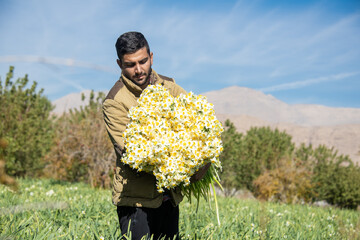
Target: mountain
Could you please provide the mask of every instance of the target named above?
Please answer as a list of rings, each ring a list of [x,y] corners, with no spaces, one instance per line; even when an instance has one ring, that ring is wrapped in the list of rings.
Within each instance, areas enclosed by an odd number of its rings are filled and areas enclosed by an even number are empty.
[[[294,142],[298,145],[302,143],[309,144],[316,146],[323,144],[329,147],[333,147],[338,150],[340,154],[349,155],[352,160],[360,163],[360,109],[356,108],[333,108],[320,105],[302,104],[297,104],[291,105],[283,102],[270,95],[248,88],[234,86],[216,91],[207,92],[202,94],[207,97],[209,102],[213,103],[218,119],[223,122],[227,119],[231,119],[238,131],[244,133],[252,127],[269,126],[286,132],[292,136]],[[89,101],[81,101],[81,93],[72,93],[53,102],[56,107],[53,112],[59,114],[71,108],[78,108]],[[83,92],[87,99],[89,98],[90,90]]]
[[[82,106],[84,106],[88,104],[90,96],[91,90],[85,90],[79,93],[72,93],[58,99],[52,102],[53,105],[55,105],[55,109],[52,112],[55,114],[59,115],[63,113],[68,111],[70,109],[78,109]],[[98,92],[94,92],[95,96],[95,99],[98,95]],[[82,101],[82,93],[85,97],[84,101]]]
[[[305,126],[326,126],[344,124],[360,124],[360,109],[354,108],[335,108],[318,105],[303,104],[291,105],[285,103],[279,100],[274,97],[252,89],[234,86],[220,90],[204,93],[210,102],[214,104],[215,112],[218,114],[243,115],[251,116],[274,123],[290,123]]]

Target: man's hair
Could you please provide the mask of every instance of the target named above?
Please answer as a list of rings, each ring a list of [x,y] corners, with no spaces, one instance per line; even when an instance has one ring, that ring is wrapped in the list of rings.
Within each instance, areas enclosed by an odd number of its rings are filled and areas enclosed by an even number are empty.
[[[142,33],[138,32],[127,32],[123,34],[117,39],[117,40],[115,45],[118,57],[120,61],[122,61],[122,57],[126,54],[133,53],[140,49],[144,47],[146,47],[148,54],[150,54],[150,49],[147,41]]]

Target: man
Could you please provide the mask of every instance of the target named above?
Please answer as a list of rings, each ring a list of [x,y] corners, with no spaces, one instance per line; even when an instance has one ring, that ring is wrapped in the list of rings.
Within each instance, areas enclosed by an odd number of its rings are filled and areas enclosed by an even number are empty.
[[[116,163],[116,169],[113,182],[113,202],[117,207],[117,211],[122,234],[126,234],[129,229],[133,239],[140,239],[144,236],[150,238],[152,234],[155,239],[166,236],[171,239],[179,237],[178,231],[179,213],[179,204],[183,198],[180,190],[176,188],[162,193],[158,192],[155,184],[156,180],[154,176],[148,173],[141,172],[137,172],[121,162],[121,157],[125,151],[124,146],[124,140],[122,136],[129,121],[128,113],[129,109],[137,105],[137,100],[144,89],[150,84],[160,84],[169,90],[170,94],[175,97],[182,93],[186,93],[184,89],[179,86],[175,83],[174,79],[157,74],[152,68],[153,60],[153,54],[150,50],[148,43],[143,35],[138,32],[128,32],[121,35],[115,44],[118,57],[117,62],[122,72],[121,76],[110,91],[104,101],[103,106],[104,119],[109,136],[114,146],[117,158]]]

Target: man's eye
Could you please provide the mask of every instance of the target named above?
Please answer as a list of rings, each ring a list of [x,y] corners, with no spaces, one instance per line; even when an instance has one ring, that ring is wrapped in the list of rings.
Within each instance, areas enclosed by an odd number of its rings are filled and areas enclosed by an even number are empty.
[[[128,68],[135,66],[135,64],[124,64],[125,67]]]
[[[148,58],[142,60],[138,63],[142,64],[145,64],[148,60]]]

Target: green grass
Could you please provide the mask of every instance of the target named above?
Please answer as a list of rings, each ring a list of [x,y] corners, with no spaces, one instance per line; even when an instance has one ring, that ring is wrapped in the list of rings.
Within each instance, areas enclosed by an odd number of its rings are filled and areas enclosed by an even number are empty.
[[[74,184],[50,180],[20,180],[21,193],[13,193],[6,187],[0,185],[0,239],[101,239],[119,239],[120,235],[115,207],[111,202],[111,192],[107,190],[92,189],[86,185],[78,183]],[[360,239],[360,213],[356,211],[342,210],[335,208],[322,208],[298,205],[285,205],[270,203],[263,203],[252,200],[241,200],[233,198],[224,198],[218,197],[220,212],[221,227],[217,225],[215,207],[201,200],[198,212],[196,214],[196,200],[191,204],[184,200],[180,206],[180,233],[183,239],[304,239]]]

